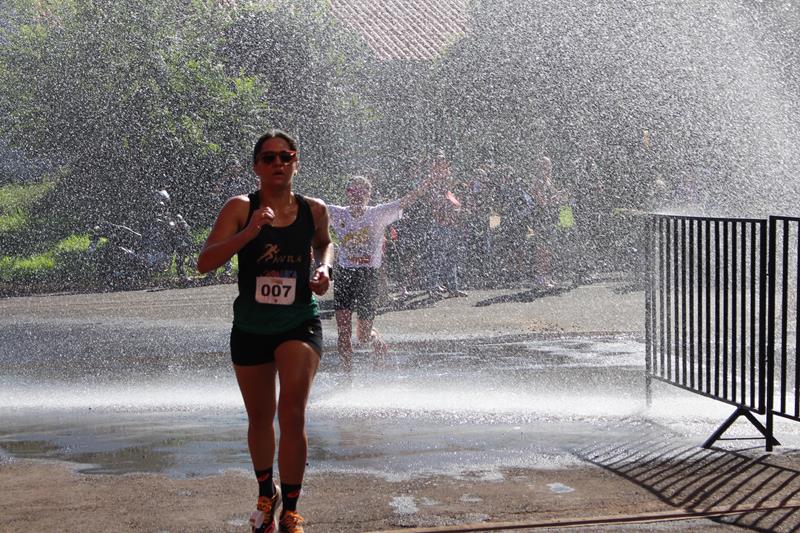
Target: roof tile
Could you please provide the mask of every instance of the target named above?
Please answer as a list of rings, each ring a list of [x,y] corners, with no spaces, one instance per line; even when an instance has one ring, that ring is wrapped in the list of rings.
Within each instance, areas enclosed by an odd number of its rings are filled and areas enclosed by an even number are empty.
[[[376,57],[382,60],[430,60],[436,58],[448,44],[467,31],[468,0],[331,0],[333,14],[346,25],[352,28],[361,34]]]

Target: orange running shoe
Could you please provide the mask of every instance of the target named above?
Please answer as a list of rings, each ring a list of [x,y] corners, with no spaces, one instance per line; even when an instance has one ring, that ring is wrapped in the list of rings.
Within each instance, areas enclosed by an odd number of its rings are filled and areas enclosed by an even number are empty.
[[[284,511],[281,515],[279,523],[279,533],[304,533],[304,529],[303,526],[305,522],[303,518],[295,511]]]
[[[281,501],[280,489],[275,485],[275,493],[271,498],[260,496],[257,503],[257,510],[252,513],[250,517],[251,533],[273,533],[277,530],[276,511]]]

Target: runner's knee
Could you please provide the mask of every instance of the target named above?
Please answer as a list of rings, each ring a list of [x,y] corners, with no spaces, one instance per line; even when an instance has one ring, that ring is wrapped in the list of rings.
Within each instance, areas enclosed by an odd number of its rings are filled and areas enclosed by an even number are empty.
[[[305,428],[305,416],[304,407],[301,405],[291,404],[293,405],[283,405],[279,407],[279,423],[281,434],[302,433]]]

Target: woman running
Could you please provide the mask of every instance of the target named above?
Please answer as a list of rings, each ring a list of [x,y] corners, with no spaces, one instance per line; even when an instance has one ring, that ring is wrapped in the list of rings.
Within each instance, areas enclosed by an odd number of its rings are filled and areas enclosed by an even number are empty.
[[[338,336],[337,346],[342,367],[347,370],[352,369],[352,315],[355,310],[358,316],[356,332],[359,343],[370,342],[378,362],[382,361],[389,349],[373,325],[377,310],[380,270],[383,258],[384,235],[388,226],[402,217],[403,210],[418,199],[430,186],[430,180],[425,181],[416,189],[399,199],[374,206],[368,206],[372,191],[372,183],[364,176],[352,176],[346,187],[347,206],[330,205],[331,227],[339,240],[334,288],[334,305]]]
[[[238,296],[233,305],[234,320],[230,338],[231,357],[248,418],[248,445],[259,488],[259,497],[250,521],[253,532],[265,533],[277,530],[284,533],[302,533],[304,520],[296,511],[304,474],[308,446],[305,428],[305,414],[310,389],[322,354],[322,332],[317,302],[312,293],[322,295],[328,290],[333,249],[329,235],[329,220],[326,205],[320,200],[292,193],[292,181],[298,170],[298,149],[296,141],[284,131],[271,130],[257,140],[253,152],[253,169],[260,181],[260,189],[248,195],[234,196],[225,203],[198,258],[198,269],[202,274],[222,266],[238,253]],[[280,432],[278,447],[279,489],[273,481],[275,446],[274,417],[277,410]],[[276,375],[280,384],[280,394],[276,401]],[[280,504],[282,509],[277,521],[275,512]]]

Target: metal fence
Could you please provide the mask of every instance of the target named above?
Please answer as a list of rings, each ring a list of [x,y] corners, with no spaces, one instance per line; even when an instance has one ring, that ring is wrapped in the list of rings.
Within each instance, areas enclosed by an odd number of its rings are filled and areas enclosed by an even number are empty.
[[[796,363],[800,345],[797,334],[799,313],[798,290],[800,286],[800,264],[798,260],[798,248],[800,248],[800,218],[779,216],[771,216],[769,220],[769,248],[771,252],[769,260],[769,309],[768,358],[771,362],[768,372],[768,379],[773,385],[767,396],[767,429],[772,430],[772,417],[776,415],[790,419],[800,421],[800,395],[798,391],[800,383],[800,374]]]
[[[768,451],[777,442],[772,433],[772,413],[797,418],[800,413],[796,391],[798,380],[796,364],[797,340],[794,336],[795,353],[789,351],[789,319],[796,325],[798,276],[797,259],[797,219],[781,219],[785,231],[776,233],[772,220],[653,215],[647,222],[646,361],[647,398],[650,403],[652,380],[658,380],[735,406],[735,411],[703,445],[708,448],[741,416],[746,417],[765,437]],[[780,324],[781,342],[778,389],[773,375],[775,368],[773,353],[776,320]],[[767,415],[766,427],[752,414]],[[775,257],[776,243],[785,251],[781,257]],[[776,271],[784,282],[776,285]],[[789,312],[789,300],[795,304],[794,310]],[[786,229],[794,223],[794,233]],[[776,291],[783,298],[777,302]]]

